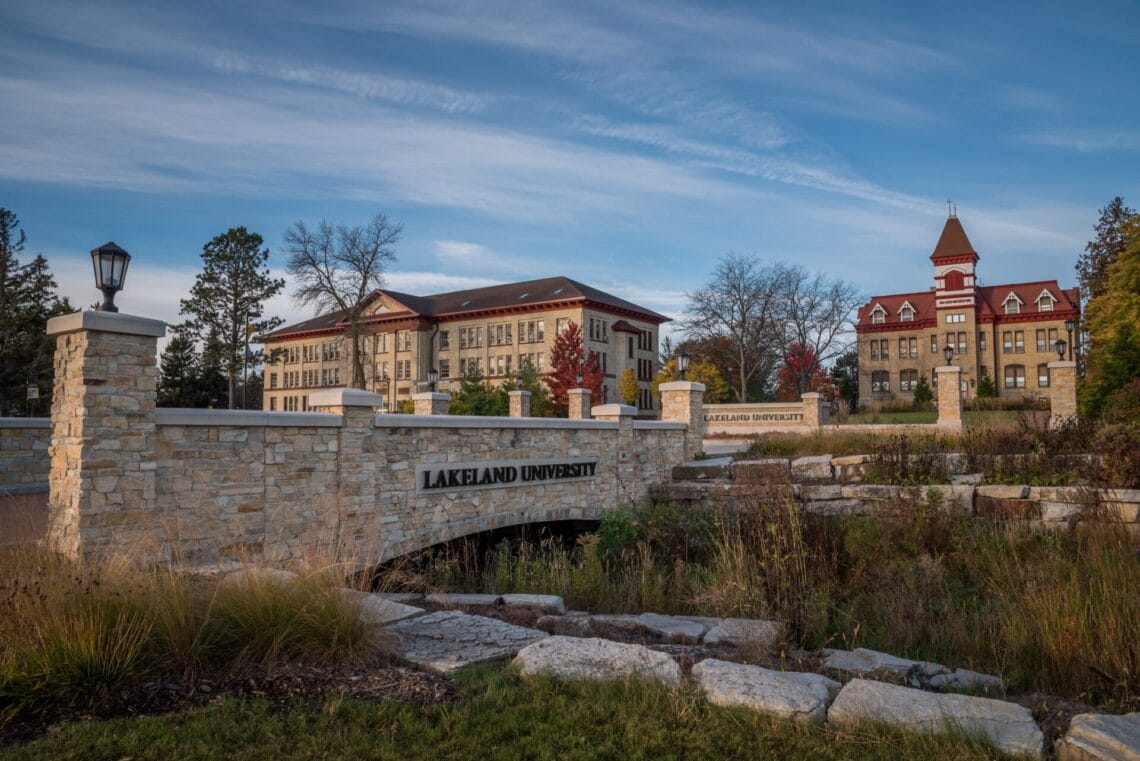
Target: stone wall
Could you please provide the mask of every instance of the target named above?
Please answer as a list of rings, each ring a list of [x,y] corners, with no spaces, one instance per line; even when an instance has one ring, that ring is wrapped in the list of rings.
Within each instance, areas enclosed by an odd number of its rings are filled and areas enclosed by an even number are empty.
[[[785,432],[790,433],[813,433],[829,423],[831,405],[817,393],[803,394],[801,402],[728,404],[703,405],[703,417],[708,435],[747,436],[763,433]]]
[[[0,495],[45,491],[48,486],[50,463],[48,456],[51,433],[51,421],[46,418],[0,418]]]

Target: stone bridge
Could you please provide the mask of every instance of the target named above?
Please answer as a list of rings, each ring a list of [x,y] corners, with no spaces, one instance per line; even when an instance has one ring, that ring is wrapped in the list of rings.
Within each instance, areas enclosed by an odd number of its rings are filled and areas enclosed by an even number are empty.
[[[156,344],[166,329],[162,322],[113,313],[79,312],[49,321],[49,334],[57,337],[55,395],[50,433],[49,543],[67,554],[88,557],[127,551],[137,558],[196,565],[239,556],[282,565],[291,562],[373,564],[446,540],[500,527],[537,522],[598,518],[604,511],[644,500],[651,485],[669,480],[671,468],[700,452],[702,433],[701,384],[678,382],[662,385],[663,421],[637,421],[635,408],[613,404],[593,407],[591,418],[557,419],[526,417],[523,405],[511,405],[516,416],[497,418],[375,413],[384,403],[380,395],[351,389],[329,389],[309,394],[313,412],[274,412],[156,409]],[[424,411],[439,410],[440,394],[425,394]]]

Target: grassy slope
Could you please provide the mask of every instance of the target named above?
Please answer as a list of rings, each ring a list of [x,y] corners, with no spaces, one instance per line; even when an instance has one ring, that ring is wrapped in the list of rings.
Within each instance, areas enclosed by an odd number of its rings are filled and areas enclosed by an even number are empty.
[[[118,759],[122,758],[235,759],[559,759],[853,759],[998,758],[992,749],[963,737],[924,737],[869,727],[854,733],[836,734],[769,720],[749,712],[712,707],[691,690],[676,692],[640,683],[590,684],[538,680],[524,683],[508,671],[478,667],[460,675],[464,694],[456,703],[421,708],[407,704],[328,700],[322,705],[276,707],[266,700],[226,700],[209,706],[165,716],[71,723],[27,746],[0,750],[0,759]]]

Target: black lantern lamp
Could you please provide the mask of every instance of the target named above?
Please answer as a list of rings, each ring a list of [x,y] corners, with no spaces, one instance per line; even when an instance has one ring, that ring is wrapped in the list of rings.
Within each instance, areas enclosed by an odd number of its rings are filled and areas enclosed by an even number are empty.
[[[433,367],[429,369],[427,375],[428,377],[429,387],[432,392],[435,393],[439,374],[437,369]]]
[[[1073,333],[1076,326],[1074,319],[1070,318],[1065,321],[1065,325],[1068,335],[1069,359],[1072,360]]]
[[[131,257],[128,252],[112,242],[109,242],[91,251],[96,285],[103,292],[104,301],[97,311],[112,312],[117,312],[118,308],[113,303],[114,294],[123,288],[126,274]]]
[[[580,368],[576,376],[576,388],[582,388],[583,386],[584,377],[583,373]]]
[[[944,347],[943,352],[947,365],[952,364],[952,360],[954,355],[954,349],[949,343]]]
[[[690,355],[684,351],[678,351],[676,354],[678,371],[680,380],[685,380],[685,375],[689,367],[690,359]]]
[[[1059,357],[1059,359],[1063,361],[1065,359],[1066,347],[1067,345],[1065,339],[1059,339],[1054,342],[1054,347]]]

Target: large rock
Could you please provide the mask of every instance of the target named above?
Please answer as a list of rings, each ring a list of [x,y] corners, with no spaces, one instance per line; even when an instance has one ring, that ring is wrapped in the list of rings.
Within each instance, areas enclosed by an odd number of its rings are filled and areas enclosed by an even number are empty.
[[[1058,761],[1140,761],[1140,713],[1131,713],[1125,715],[1081,714],[1073,717],[1068,733],[1055,744],[1056,757]]]
[[[797,458],[791,462],[791,469],[793,478],[800,479],[808,479],[831,480],[832,474],[831,455],[820,455],[818,456],[808,456]]]
[[[545,674],[564,679],[587,679],[604,680],[623,679],[635,676],[674,685],[681,682],[681,669],[670,656],[639,645],[619,643],[603,639],[553,636],[522,648],[513,661],[523,675]]]
[[[948,669],[940,664],[929,662],[911,660],[864,648],[858,648],[853,651],[834,649],[823,649],[820,654],[824,657],[823,666],[838,671],[860,676],[873,674],[893,677],[923,683],[936,676],[948,673]]]
[[[726,618],[713,625],[705,635],[703,640],[706,645],[723,645],[756,647],[764,650],[772,649],[782,642],[785,636],[785,629],[782,623],[773,621],[750,619]]]
[[[361,618],[368,623],[383,626],[396,623],[400,621],[421,616],[427,614],[424,609],[397,602],[383,596],[350,589],[342,589],[341,594],[358,605],[361,612]]]
[[[524,594],[506,594],[501,596],[503,605],[509,607],[523,607],[532,608],[548,614],[563,614],[567,611],[562,597],[554,595]]]
[[[704,635],[710,628],[709,624],[677,617],[651,613],[643,613],[637,617],[638,622],[647,629],[670,643],[693,644],[698,643]]]
[[[594,633],[590,623],[590,618],[586,615],[545,615],[538,618],[534,624],[536,628],[551,634],[580,637],[591,637]]]
[[[676,481],[696,481],[722,478],[727,480],[730,476],[733,458],[729,456],[690,461],[674,466],[672,473],[672,479]]]
[[[842,728],[866,722],[880,722],[917,732],[934,733],[955,729],[983,737],[1003,752],[1041,757],[1044,747],[1044,738],[1029,709],[1015,704],[988,698],[954,694],[940,694],[863,679],[853,679],[843,687],[828,711],[827,724],[834,728]]]
[[[425,602],[432,604],[453,608],[484,607],[498,605],[501,601],[500,596],[491,594],[465,593],[434,593],[425,596]]]
[[[439,611],[431,614],[399,622],[388,629],[399,637],[398,653],[406,660],[429,670],[444,674],[471,664],[509,659],[521,649],[548,636],[545,632],[513,625],[499,620],[457,611]]]
[[[929,686],[950,691],[969,691],[980,690],[987,693],[999,693],[1003,687],[1003,682],[999,677],[960,668],[949,674],[938,674],[931,677],[929,681]]]
[[[723,706],[738,706],[780,718],[822,727],[826,718],[828,707],[840,688],[839,683],[817,674],[774,671],[756,666],[745,665],[714,659],[707,659],[695,665],[691,674],[711,703]]]

